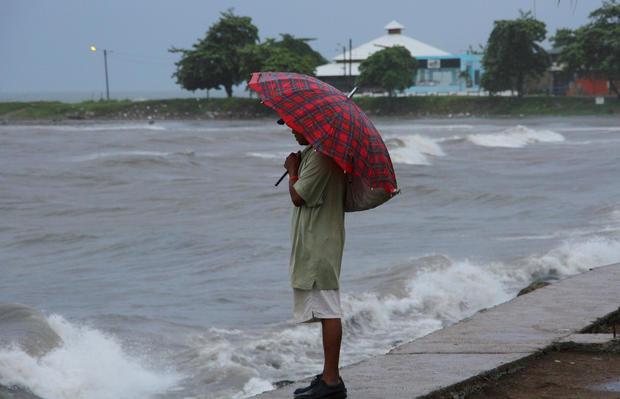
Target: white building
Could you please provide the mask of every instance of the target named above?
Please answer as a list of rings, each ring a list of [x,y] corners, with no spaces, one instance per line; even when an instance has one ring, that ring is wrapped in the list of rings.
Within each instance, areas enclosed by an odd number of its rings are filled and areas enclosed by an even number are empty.
[[[445,92],[477,90],[480,76],[480,56],[464,55],[454,55],[401,33],[405,27],[396,21],[392,21],[385,26],[386,34],[351,50],[347,50],[333,58],[333,62],[319,66],[316,70],[316,76],[322,80],[344,91],[350,90],[354,85],[359,72],[360,63],[376,52],[386,47],[403,46],[418,60],[418,72],[416,76],[416,85],[406,90],[406,92]],[[465,78],[465,74],[469,75],[469,78]]]
[[[352,76],[359,76],[359,64],[374,53],[386,47],[401,46],[407,48],[414,58],[421,58],[431,56],[448,56],[451,54],[447,52],[402,34],[404,26],[396,21],[392,21],[383,28],[387,30],[387,34],[373,40],[355,48],[353,48],[351,52],[347,51],[333,58],[334,63],[325,64],[317,67],[316,76],[320,78],[327,77],[349,75],[349,64]]]

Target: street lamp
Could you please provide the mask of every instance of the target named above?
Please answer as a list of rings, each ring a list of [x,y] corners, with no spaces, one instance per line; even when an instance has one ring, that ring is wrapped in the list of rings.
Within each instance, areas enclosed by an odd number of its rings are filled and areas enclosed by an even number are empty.
[[[107,60],[107,49],[103,49],[104,59],[105,74],[106,86],[106,97],[108,101],[110,100],[109,93],[108,73]],[[90,46],[91,51],[96,52],[97,48],[94,46]]]

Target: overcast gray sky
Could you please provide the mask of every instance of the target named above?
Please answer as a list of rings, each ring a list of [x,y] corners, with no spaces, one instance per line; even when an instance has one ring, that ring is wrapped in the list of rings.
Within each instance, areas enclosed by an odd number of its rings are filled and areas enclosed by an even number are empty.
[[[92,45],[113,51],[108,57],[111,91],[149,91],[180,90],[171,77],[177,55],[167,53],[171,46],[190,48],[220,16],[220,12],[234,6],[237,15],[249,16],[258,28],[261,40],[286,32],[298,37],[317,38],[310,44],[328,59],[337,55],[339,50],[351,37],[354,47],[385,34],[383,27],[393,19],[405,26],[404,34],[452,53],[464,53],[470,45],[485,44],[492,29],[494,20],[516,18],[519,10],[535,10],[536,17],[546,23],[549,37],[560,27],[576,28],[588,22],[588,14],[603,3],[599,0],[546,0],[388,0],[379,1],[357,0],[238,0],[234,1],[182,0],[0,0],[0,93],[20,93],[68,91],[99,92],[105,90],[103,56],[101,52],[94,53],[88,48]]]

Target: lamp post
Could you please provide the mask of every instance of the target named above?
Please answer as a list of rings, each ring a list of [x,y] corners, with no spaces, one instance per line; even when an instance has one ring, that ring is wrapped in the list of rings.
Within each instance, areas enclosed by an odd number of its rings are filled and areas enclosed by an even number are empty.
[[[104,59],[105,74],[106,88],[106,98],[108,101],[110,100],[109,93],[108,68],[107,65],[107,49],[103,49]],[[90,47],[91,51],[96,52],[97,50],[96,46],[92,46]]]

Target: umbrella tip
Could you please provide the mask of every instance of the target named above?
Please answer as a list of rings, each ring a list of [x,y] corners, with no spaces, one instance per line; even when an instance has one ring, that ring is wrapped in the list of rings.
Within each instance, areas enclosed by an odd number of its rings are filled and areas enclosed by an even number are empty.
[[[277,122],[277,124],[282,125],[286,124],[284,123],[286,122],[282,119],[279,119]]]

